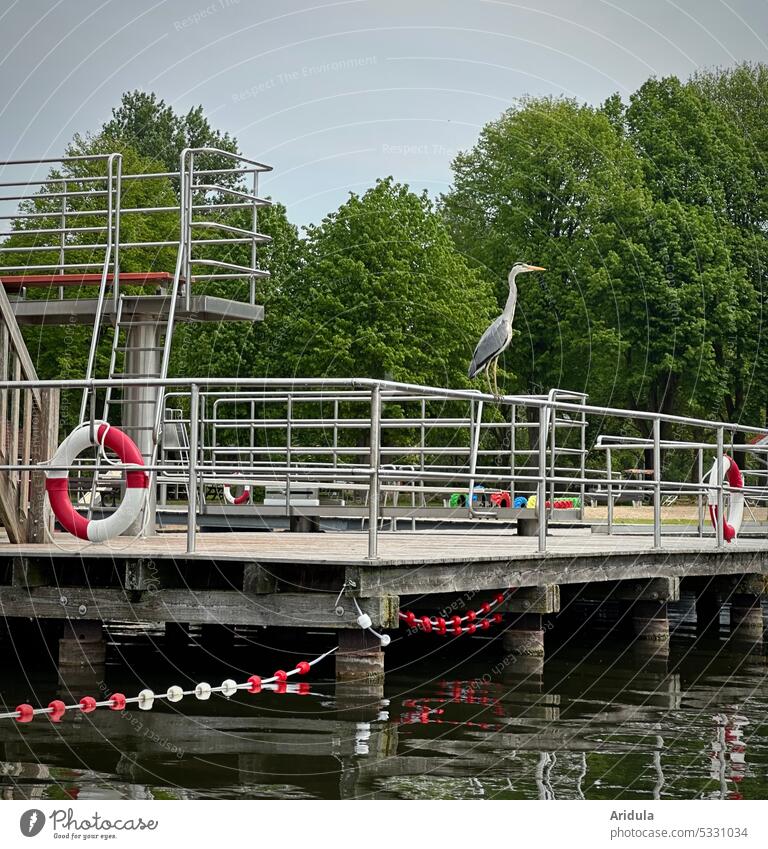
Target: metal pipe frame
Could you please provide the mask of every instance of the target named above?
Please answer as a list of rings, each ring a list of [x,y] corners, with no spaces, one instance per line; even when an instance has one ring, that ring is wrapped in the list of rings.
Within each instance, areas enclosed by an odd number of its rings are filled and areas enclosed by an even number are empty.
[[[554,452],[573,451],[563,456],[572,464],[552,463],[552,430],[562,414],[576,413],[586,423],[588,415],[638,418],[635,412],[536,396],[507,396],[499,399],[477,392],[364,379],[348,380],[256,378],[240,380],[238,390],[230,390],[231,380],[219,378],[175,379],[148,378],[140,379],[96,380],[0,381],[0,391],[53,387],[68,391],[93,391],[110,386],[159,386],[165,398],[180,399],[178,407],[189,407],[190,450],[187,464],[153,460],[146,468],[162,481],[187,483],[192,524],[198,511],[198,489],[204,484],[229,482],[235,474],[239,482],[255,485],[301,483],[368,493],[369,555],[377,558],[381,493],[417,493],[425,499],[452,491],[474,492],[480,479],[490,491],[507,487],[512,473],[517,486],[527,483],[537,488],[540,551],[547,551],[547,494],[590,486],[601,481],[616,487],[610,461],[604,475],[586,467],[584,452],[554,444]],[[652,493],[654,509],[654,547],[661,548],[662,495],[691,494],[700,504],[708,491],[715,488],[721,517],[727,485],[710,487],[701,474],[703,452],[710,442],[697,443],[661,441],[661,422],[681,417],[653,416],[654,479],[635,481],[621,493]],[[539,410],[538,429],[537,464],[525,475],[515,466],[508,447],[480,450],[481,410],[490,402],[517,408],[513,422],[522,426],[517,414],[521,408]],[[370,428],[369,460],[365,462],[366,449],[339,445],[339,433],[350,423],[344,419],[343,403],[367,403],[370,417],[354,419],[351,425]],[[662,449],[695,452],[698,464],[697,482],[664,480],[660,462]],[[290,400],[290,409],[277,423],[293,433],[290,442],[261,446],[257,437],[275,422],[260,414],[261,405],[285,404]],[[689,419],[688,424],[715,432],[719,462],[724,454],[725,434],[739,430],[768,436],[766,429]],[[460,401],[476,408],[475,416],[454,416],[433,420],[427,415],[431,402]],[[409,426],[417,436],[415,445],[382,444],[382,431]],[[450,438],[450,429],[463,434],[461,444],[426,445],[435,420]],[[236,425],[249,428],[248,450],[225,443],[226,433]],[[387,403],[402,403],[412,401],[411,418],[392,420],[382,415]],[[313,404],[333,404],[333,417],[304,419]],[[756,501],[768,502],[768,486],[746,486],[743,493]],[[599,448],[607,453],[626,450],[626,444],[608,441]],[[92,473],[97,466],[79,461],[71,467],[83,474]],[[249,410],[243,420],[232,417],[231,406],[240,404]],[[764,447],[745,444],[740,449],[764,456]],[[308,433],[306,446],[296,442],[297,432]],[[2,471],[24,471],[19,464],[7,464]],[[716,530],[717,546],[723,546],[721,523]],[[188,546],[195,547],[195,531],[188,531]],[[481,454],[501,462],[478,463]],[[530,454],[529,450],[517,446],[514,455]],[[628,444],[648,448],[644,441]],[[160,426],[167,420],[163,409]],[[242,457],[226,458],[239,451]],[[325,458],[319,465],[312,457]]]

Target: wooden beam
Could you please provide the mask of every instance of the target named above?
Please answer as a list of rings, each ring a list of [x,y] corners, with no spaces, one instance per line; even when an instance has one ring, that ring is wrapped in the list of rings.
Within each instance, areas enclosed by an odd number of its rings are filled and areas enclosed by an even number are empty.
[[[330,593],[249,595],[228,591],[161,590],[141,593],[139,600],[131,601],[133,593],[115,589],[76,587],[42,587],[31,589],[3,586],[0,590],[0,615],[46,618],[98,619],[102,621],[117,619],[141,622],[156,622],[179,621],[198,624],[248,625],[305,628],[358,628],[356,611],[353,604],[343,605],[343,613],[338,616],[335,606],[336,595]],[[397,628],[398,599],[389,595],[373,598],[360,598],[358,602],[365,613],[371,617],[374,627]]]
[[[32,415],[30,457],[30,463],[37,464],[49,460],[55,452],[58,444],[60,390],[47,388],[40,391],[40,404],[34,406]],[[45,472],[41,469],[31,473],[28,511],[26,525],[26,542],[36,544],[45,543],[51,538],[54,528],[53,515],[49,516],[46,524],[45,509]]]
[[[11,345],[19,361],[24,379],[30,381],[37,381],[38,379],[35,368],[16,319],[15,314],[4,287],[0,284],[0,319],[7,328]],[[40,406],[40,396],[38,388],[32,390],[36,405]]]

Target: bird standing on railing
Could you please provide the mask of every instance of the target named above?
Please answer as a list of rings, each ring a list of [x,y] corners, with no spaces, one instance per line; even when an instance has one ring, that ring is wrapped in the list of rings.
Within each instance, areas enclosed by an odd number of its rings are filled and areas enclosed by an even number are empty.
[[[516,262],[508,274],[509,293],[504,310],[487,329],[476,346],[468,374],[470,380],[485,370],[490,392],[495,396],[499,395],[497,383],[497,360],[512,341],[512,324],[514,316],[517,298],[517,286],[515,280],[518,274],[535,271],[545,271],[545,268],[521,262]],[[491,373],[494,381],[491,385]]]

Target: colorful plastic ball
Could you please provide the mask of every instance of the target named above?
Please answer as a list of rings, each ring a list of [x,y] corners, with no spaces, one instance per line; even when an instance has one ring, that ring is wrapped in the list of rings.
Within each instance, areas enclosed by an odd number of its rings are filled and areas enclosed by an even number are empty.
[[[66,711],[66,707],[63,701],[59,700],[53,700],[48,706],[50,711],[49,716],[50,720],[57,723],[60,722],[63,716]]]
[[[32,721],[34,717],[34,709],[31,705],[24,703],[16,707],[16,711],[17,715],[16,720],[21,723],[27,723]]]
[[[206,682],[201,682],[196,686],[195,691],[195,695],[197,699],[204,701],[210,699],[211,695],[211,685]]]
[[[535,509],[537,505],[537,495],[533,495],[528,498],[527,503],[527,509]]]
[[[248,692],[255,694],[260,692],[262,688],[262,680],[260,676],[257,675],[253,675],[248,678],[249,687],[248,688]]]
[[[382,634],[380,638],[380,643],[382,647],[385,647],[391,644],[391,639],[390,635],[386,634]]]
[[[138,700],[138,707],[142,710],[151,710],[154,703],[155,695],[153,691],[149,689],[144,689],[139,693]]]
[[[277,670],[273,676],[278,683],[285,683],[287,680],[287,673],[283,670]]]
[[[522,509],[528,507],[528,499],[524,496],[517,496],[514,501],[514,509]]]
[[[183,690],[181,686],[177,685],[173,685],[168,688],[166,695],[169,702],[177,703],[183,699]]]
[[[232,679],[227,679],[222,682],[221,689],[222,694],[227,698],[229,698],[237,693],[238,687],[236,682]]]
[[[110,698],[111,703],[109,706],[110,710],[117,711],[121,711],[125,709],[126,703],[126,698],[124,694],[120,693],[114,693]]]
[[[305,675],[309,673],[311,668],[309,663],[305,661],[300,661],[296,666],[296,668],[301,675]]]
[[[432,631],[432,625],[430,617],[425,615],[421,619],[421,623],[424,631],[428,633]]]
[[[96,710],[96,699],[90,696],[86,696],[81,699],[79,703],[81,707],[82,713],[88,713],[92,712]]]

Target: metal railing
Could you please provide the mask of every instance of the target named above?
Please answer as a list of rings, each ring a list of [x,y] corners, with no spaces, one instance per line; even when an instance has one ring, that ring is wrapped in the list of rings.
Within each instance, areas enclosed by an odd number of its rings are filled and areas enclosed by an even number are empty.
[[[258,210],[271,202],[259,196],[259,175],[272,167],[251,159],[214,148],[189,148],[182,151],[178,172],[125,173],[122,153],[48,159],[0,161],[0,279],[19,278],[22,297],[25,291],[24,278],[35,275],[63,276],[57,295],[63,299],[67,274],[95,272],[101,274],[99,298],[109,284],[116,303],[120,293],[120,254],[128,251],[172,248],[182,259],[180,274],[188,293],[193,281],[247,279],[250,303],[255,303],[256,280],[269,274],[258,266],[257,247],[270,239],[257,231]],[[154,239],[124,239],[123,221],[137,215],[151,222],[165,216],[159,228],[176,218],[178,226]],[[157,197],[174,201],[157,205],[135,199],[135,205],[126,206],[123,199],[133,200],[132,187],[147,180],[157,182]],[[230,160],[231,167],[195,169],[195,161],[201,157]],[[232,262],[221,257],[238,244],[248,248],[245,262]],[[230,217],[237,210],[249,212],[249,227],[235,226]],[[17,257],[15,264],[3,261],[7,256]],[[195,267],[205,267],[206,273],[194,274]],[[52,168],[42,177],[39,173],[43,166]]]
[[[183,415],[174,414],[174,423],[189,424],[189,456],[170,460],[161,455],[149,467],[160,483],[184,483],[188,494],[187,550],[195,551],[200,488],[236,481],[253,487],[310,485],[346,489],[365,495],[369,557],[376,559],[382,498],[387,493],[417,493],[429,503],[460,487],[469,495],[481,482],[487,492],[508,491],[510,480],[538,496],[535,511],[508,512],[538,519],[538,550],[547,551],[547,493],[582,491],[596,482],[579,448],[555,444],[560,459],[553,463],[549,422],[563,421],[602,425],[606,419],[630,419],[647,424],[652,436],[620,444],[625,451],[651,448],[655,461],[652,479],[634,482],[637,491],[649,494],[653,504],[653,546],[661,549],[662,496],[675,493],[701,500],[712,487],[702,479],[700,453],[714,448],[715,459],[721,462],[725,451],[742,450],[753,456],[766,454],[767,447],[736,443],[736,433],[768,434],[764,429],[720,422],[589,405],[583,398],[562,401],[557,394],[546,396],[492,396],[477,392],[364,379],[237,379],[237,391],[230,388],[234,381],[218,378],[120,380],[122,386],[157,386]],[[486,434],[499,425],[509,429],[513,408],[527,442],[511,453],[521,460],[499,462],[498,450],[509,454],[509,446],[493,447],[476,440],[479,404],[496,405],[498,420],[485,422]],[[108,381],[5,381],[0,381],[0,390],[55,388],[68,392],[102,388]],[[701,432],[701,442],[676,442],[661,439],[661,422],[683,425]],[[661,454],[692,458],[680,480],[662,473]],[[437,434],[436,420],[452,438],[395,440],[392,433]],[[768,503],[768,487],[750,484],[743,492],[755,503]],[[5,473],[36,469],[11,457],[0,469]],[[291,429],[291,441],[281,439],[280,446],[255,439]],[[82,459],[72,466],[80,474],[94,473],[99,461]],[[249,433],[246,449],[234,439],[222,444],[227,430]],[[270,405],[284,404],[291,400],[291,416],[265,412]],[[402,459],[424,452],[424,463],[412,462],[405,482]],[[714,487],[721,512],[728,486],[722,483]],[[309,409],[324,404],[333,414],[309,415]],[[603,436],[593,450],[603,451],[612,441]],[[227,405],[239,405],[238,415],[222,414]],[[723,547],[722,525],[715,533],[716,546]],[[430,406],[441,405],[441,416],[431,415]],[[447,451],[454,452],[454,462],[446,462]]]

